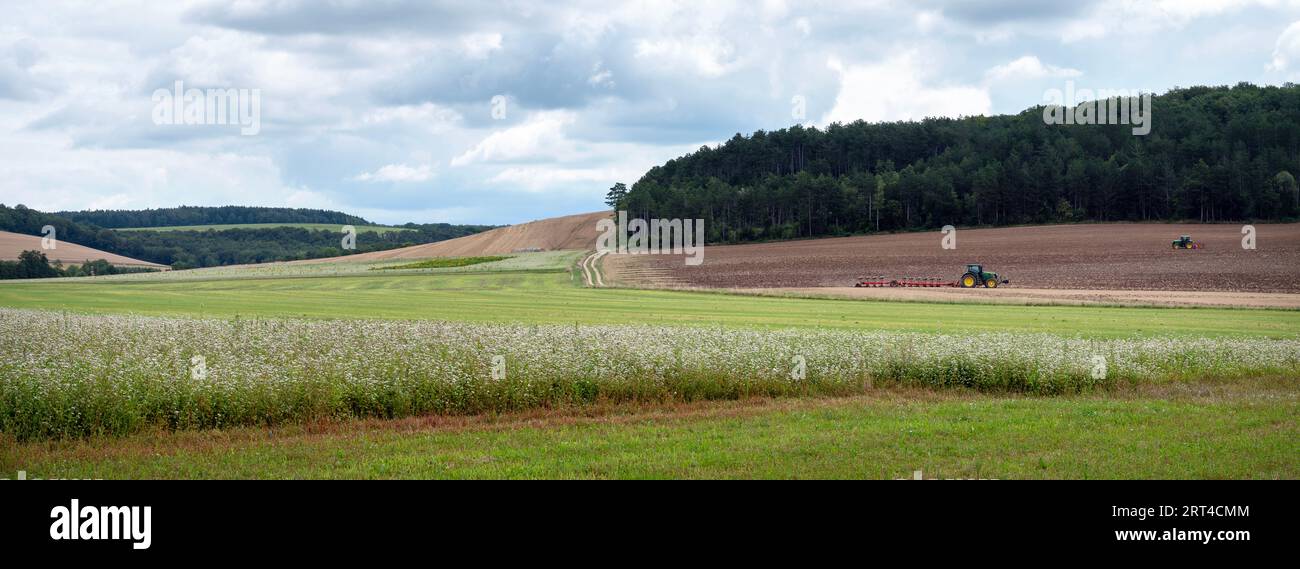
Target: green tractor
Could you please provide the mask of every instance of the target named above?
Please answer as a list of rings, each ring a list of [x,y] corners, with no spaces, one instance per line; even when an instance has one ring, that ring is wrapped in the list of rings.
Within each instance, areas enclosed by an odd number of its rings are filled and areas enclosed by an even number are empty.
[[[966,273],[960,277],[957,284],[962,288],[973,288],[982,284],[985,288],[995,288],[1000,284],[1008,284],[1010,280],[1000,279],[997,273],[983,271],[982,265],[978,264],[968,264]]]
[[[1172,249],[1199,249],[1203,248],[1203,244],[1193,241],[1190,235],[1181,235],[1179,239],[1171,241]]]

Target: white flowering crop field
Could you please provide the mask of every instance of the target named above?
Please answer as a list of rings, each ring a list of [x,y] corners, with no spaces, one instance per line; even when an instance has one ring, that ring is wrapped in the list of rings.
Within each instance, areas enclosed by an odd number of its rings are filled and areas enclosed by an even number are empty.
[[[496,412],[595,402],[672,402],[764,396],[843,395],[887,384],[1047,394],[1087,391],[1125,382],[1204,380],[1266,374],[1300,375],[1300,339],[1240,338],[1181,338],[1087,339],[1035,333],[956,334],[804,329],[769,330],[714,327],[615,325],[544,325],[361,320],[215,319],[66,314],[50,311],[0,309],[0,431],[24,440],[125,434],[149,428],[189,429],[372,417]]]

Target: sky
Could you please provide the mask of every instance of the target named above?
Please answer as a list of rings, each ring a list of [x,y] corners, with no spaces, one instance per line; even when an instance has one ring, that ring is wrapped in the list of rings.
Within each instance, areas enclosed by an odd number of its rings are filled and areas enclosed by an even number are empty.
[[[629,2],[598,1],[494,2],[373,0],[240,0],[224,2],[6,1],[0,26],[0,203],[46,210],[131,209],[185,205],[249,205],[338,209],[381,223],[428,222],[505,224],[602,209],[604,193],[616,182],[633,183],[650,167],[736,135],[791,126],[1015,113],[1044,102],[1048,89],[1126,89],[1160,93],[1177,86],[1300,83],[1300,0],[944,0]],[[234,94],[246,115],[209,113],[222,100],[212,93]]]

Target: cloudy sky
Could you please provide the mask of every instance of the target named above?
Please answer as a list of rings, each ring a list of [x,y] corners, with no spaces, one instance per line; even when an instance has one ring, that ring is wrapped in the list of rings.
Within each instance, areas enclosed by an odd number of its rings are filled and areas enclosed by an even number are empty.
[[[1166,90],[1177,85],[1300,82],[1300,0],[951,0],[628,2],[409,2],[398,0],[241,0],[226,2],[6,2],[0,26],[0,202],[47,210],[241,204],[339,209],[385,223],[418,222],[510,223],[601,208],[604,191],[616,181],[634,182],[648,167],[740,132],[861,119],[873,121],[1016,112],[1044,101],[1044,90],[1066,88]],[[259,90],[258,132],[244,136],[239,125],[170,124],[159,116],[158,89],[172,90],[179,80],[184,88]]]

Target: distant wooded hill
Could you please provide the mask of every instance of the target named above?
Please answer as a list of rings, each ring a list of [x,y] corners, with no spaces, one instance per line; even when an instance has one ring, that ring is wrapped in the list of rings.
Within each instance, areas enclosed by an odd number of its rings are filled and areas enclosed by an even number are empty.
[[[628,190],[617,184],[607,196],[610,204],[641,218],[705,218],[709,242],[773,239],[942,227],[946,225],[1001,225],[1084,221],[1151,220],[1276,220],[1300,217],[1300,196],[1294,174],[1300,170],[1300,86],[1262,87],[1242,83],[1234,87],[1198,87],[1174,90],[1153,98],[1149,135],[1133,136],[1130,125],[1045,125],[1043,106],[1014,115],[954,119],[938,118],[914,122],[832,124],[824,130],[799,126],[735,137],[716,148],[706,147],[651,169]]]
[[[359,227],[354,250],[342,249],[342,225],[370,225],[363,218],[335,212],[278,208],[242,208],[249,216],[231,220],[238,224],[254,223],[250,219],[259,219],[258,223],[326,223],[331,229],[288,225],[210,230],[116,230],[54,214],[42,212],[21,206],[9,207],[0,204],[0,230],[39,236],[44,225],[55,226],[57,239],[129,257],[172,266],[176,269],[330,257],[430,243],[477,233],[494,227],[483,225],[421,224],[407,223],[392,231],[362,231]],[[173,208],[169,210],[78,212],[81,219],[103,216],[108,224],[167,223],[174,226],[181,218],[158,216],[158,212],[196,209],[211,210],[197,218],[189,217],[184,219],[203,222],[189,225],[209,225],[218,220],[221,208]],[[276,210],[287,212],[303,212],[300,217],[273,218],[265,214]],[[228,211],[242,211],[237,206]]]
[[[318,223],[344,225],[374,225],[363,218],[341,212],[315,209],[237,206],[204,207],[200,206],[179,206],[181,207],[137,210],[98,210],[54,212],[54,215],[78,222],[90,224],[103,228],[125,228],[210,225],[260,224],[271,223]]]

